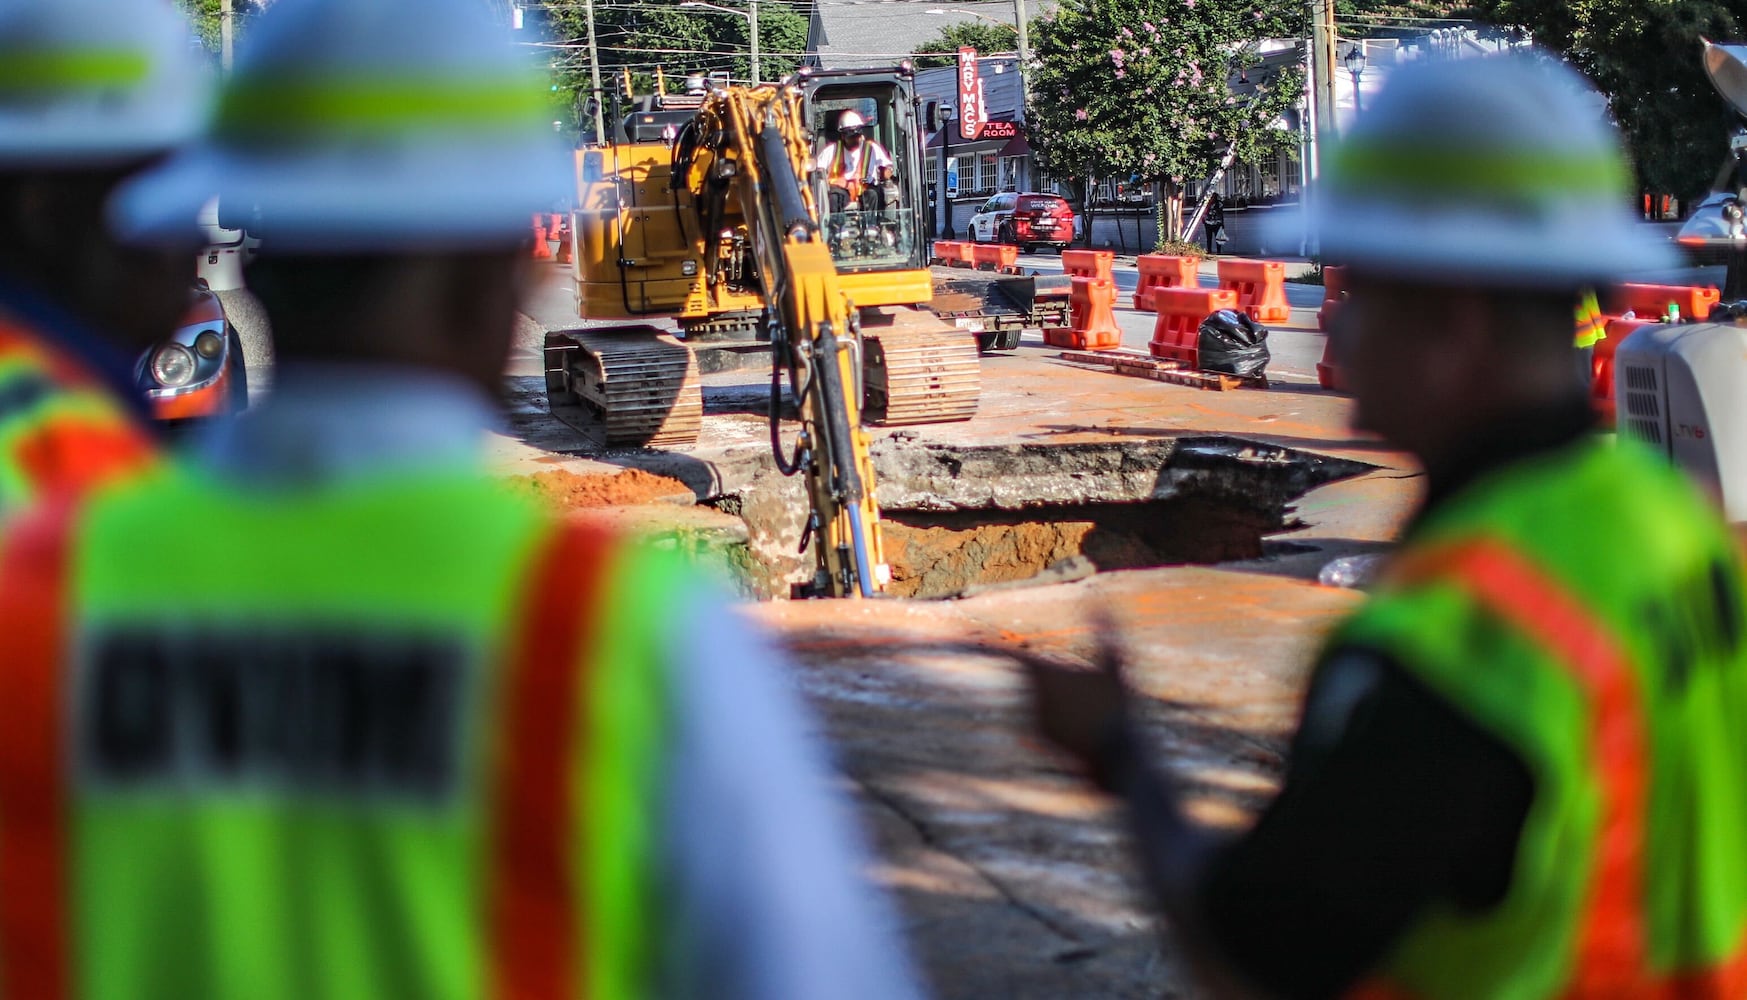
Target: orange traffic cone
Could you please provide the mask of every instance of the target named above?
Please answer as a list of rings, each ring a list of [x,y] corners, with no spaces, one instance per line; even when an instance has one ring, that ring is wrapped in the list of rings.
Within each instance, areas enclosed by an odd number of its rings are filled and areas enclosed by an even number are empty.
[[[532,260],[550,259],[552,255],[543,216],[536,213],[533,217],[533,245],[531,253]]]

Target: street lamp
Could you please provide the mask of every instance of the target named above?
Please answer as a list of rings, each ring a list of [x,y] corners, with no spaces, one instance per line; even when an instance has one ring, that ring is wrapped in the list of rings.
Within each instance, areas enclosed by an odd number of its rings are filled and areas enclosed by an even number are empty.
[[[757,85],[761,83],[761,76],[757,7],[757,0],[749,0],[749,12],[722,6],[700,0],[684,0],[677,5],[682,8],[702,8],[746,18],[748,22],[750,57],[750,74],[752,84]]]
[[[1026,110],[1029,100],[1029,51],[1024,0],[1014,0],[1018,66],[1022,91],[1019,117],[1021,122],[1026,120]],[[963,9],[948,10],[939,8],[925,9],[924,14],[942,16],[966,15],[989,21],[1002,26],[1008,25],[1005,20],[984,13]]]
[[[1361,43],[1355,43],[1349,49],[1343,61],[1352,78],[1354,91],[1355,119],[1361,109],[1361,80],[1367,64],[1367,59]]]

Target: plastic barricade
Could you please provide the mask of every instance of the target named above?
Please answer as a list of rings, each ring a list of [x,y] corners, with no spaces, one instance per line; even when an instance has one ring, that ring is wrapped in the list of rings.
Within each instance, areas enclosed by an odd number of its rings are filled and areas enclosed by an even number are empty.
[[[1316,366],[1319,385],[1326,390],[1341,392],[1347,392],[1344,376],[1335,361],[1334,340],[1327,337],[1323,354]],[[1325,306],[1325,310],[1335,308],[1343,304],[1336,302]]]
[[[1153,334],[1148,346],[1153,357],[1182,363],[1193,368],[1199,365],[1200,324],[1211,314],[1221,309],[1238,309],[1237,293],[1228,289],[1178,288],[1156,288],[1152,296],[1157,317]]]
[[[1631,310],[1639,318],[1658,319],[1666,315],[1670,303],[1679,307],[1681,319],[1703,320],[1707,318],[1711,310],[1720,300],[1720,290],[1714,286],[1683,286],[1626,283],[1611,287],[1606,296],[1606,313],[1617,315]]]
[[[1115,320],[1113,309],[1116,299],[1116,287],[1112,279],[1077,276],[1072,279],[1072,289],[1069,299],[1070,328],[1044,327],[1042,333],[1045,343],[1052,346],[1078,350],[1110,350],[1121,346],[1121,331]]]
[[[986,269],[1010,272],[1016,270],[1017,264],[1018,247],[1009,245],[991,244],[971,244],[970,249],[970,258],[973,266],[980,270]]]
[[[1345,269],[1339,266],[1325,266],[1322,271],[1324,282],[1324,296],[1322,305],[1318,312],[1318,329],[1325,333],[1330,332],[1331,323],[1341,304],[1347,296]]]
[[[1155,311],[1151,292],[1158,288],[1199,288],[1199,259],[1192,257],[1155,254],[1137,256],[1138,284],[1133,300],[1135,308],[1147,311]]]
[[[932,242],[931,251],[931,256],[934,261],[943,264],[951,264],[959,254],[960,241],[937,240]]]
[[[549,237],[544,216],[536,213],[533,217],[533,243],[531,251],[531,258],[539,260],[551,259],[553,255],[549,242]]]
[[[1618,346],[1637,328],[1657,322],[1654,318],[1646,319],[1639,318],[1623,319],[1610,317],[1606,324],[1606,337],[1594,345],[1592,365],[1591,401],[1600,425],[1611,428],[1616,424],[1615,356]]]
[[[1260,323],[1279,323],[1288,321],[1291,312],[1284,292],[1284,264],[1280,262],[1242,259],[1221,259],[1218,263],[1218,286],[1236,293],[1240,309]]]
[[[1064,273],[1074,276],[1113,280],[1114,253],[1110,251],[1086,250],[1065,250],[1060,254]]]

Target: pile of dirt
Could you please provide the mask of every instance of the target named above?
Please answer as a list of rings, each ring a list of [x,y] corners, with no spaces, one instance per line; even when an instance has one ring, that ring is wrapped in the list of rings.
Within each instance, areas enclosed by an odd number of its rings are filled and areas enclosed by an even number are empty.
[[[581,474],[560,469],[511,478],[514,486],[565,510],[647,504],[691,495],[692,491],[682,481],[636,469],[608,474]]]

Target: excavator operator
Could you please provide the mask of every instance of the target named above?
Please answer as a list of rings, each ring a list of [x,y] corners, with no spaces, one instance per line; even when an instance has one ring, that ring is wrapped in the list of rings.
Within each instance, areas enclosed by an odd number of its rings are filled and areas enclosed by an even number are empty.
[[[837,139],[826,143],[817,154],[816,167],[825,173],[830,187],[828,210],[834,214],[848,211],[852,203],[862,212],[883,212],[898,207],[895,162],[887,149],[866,134],[868,123],[858,111],[846,110],[839,116],[836,129]]]

